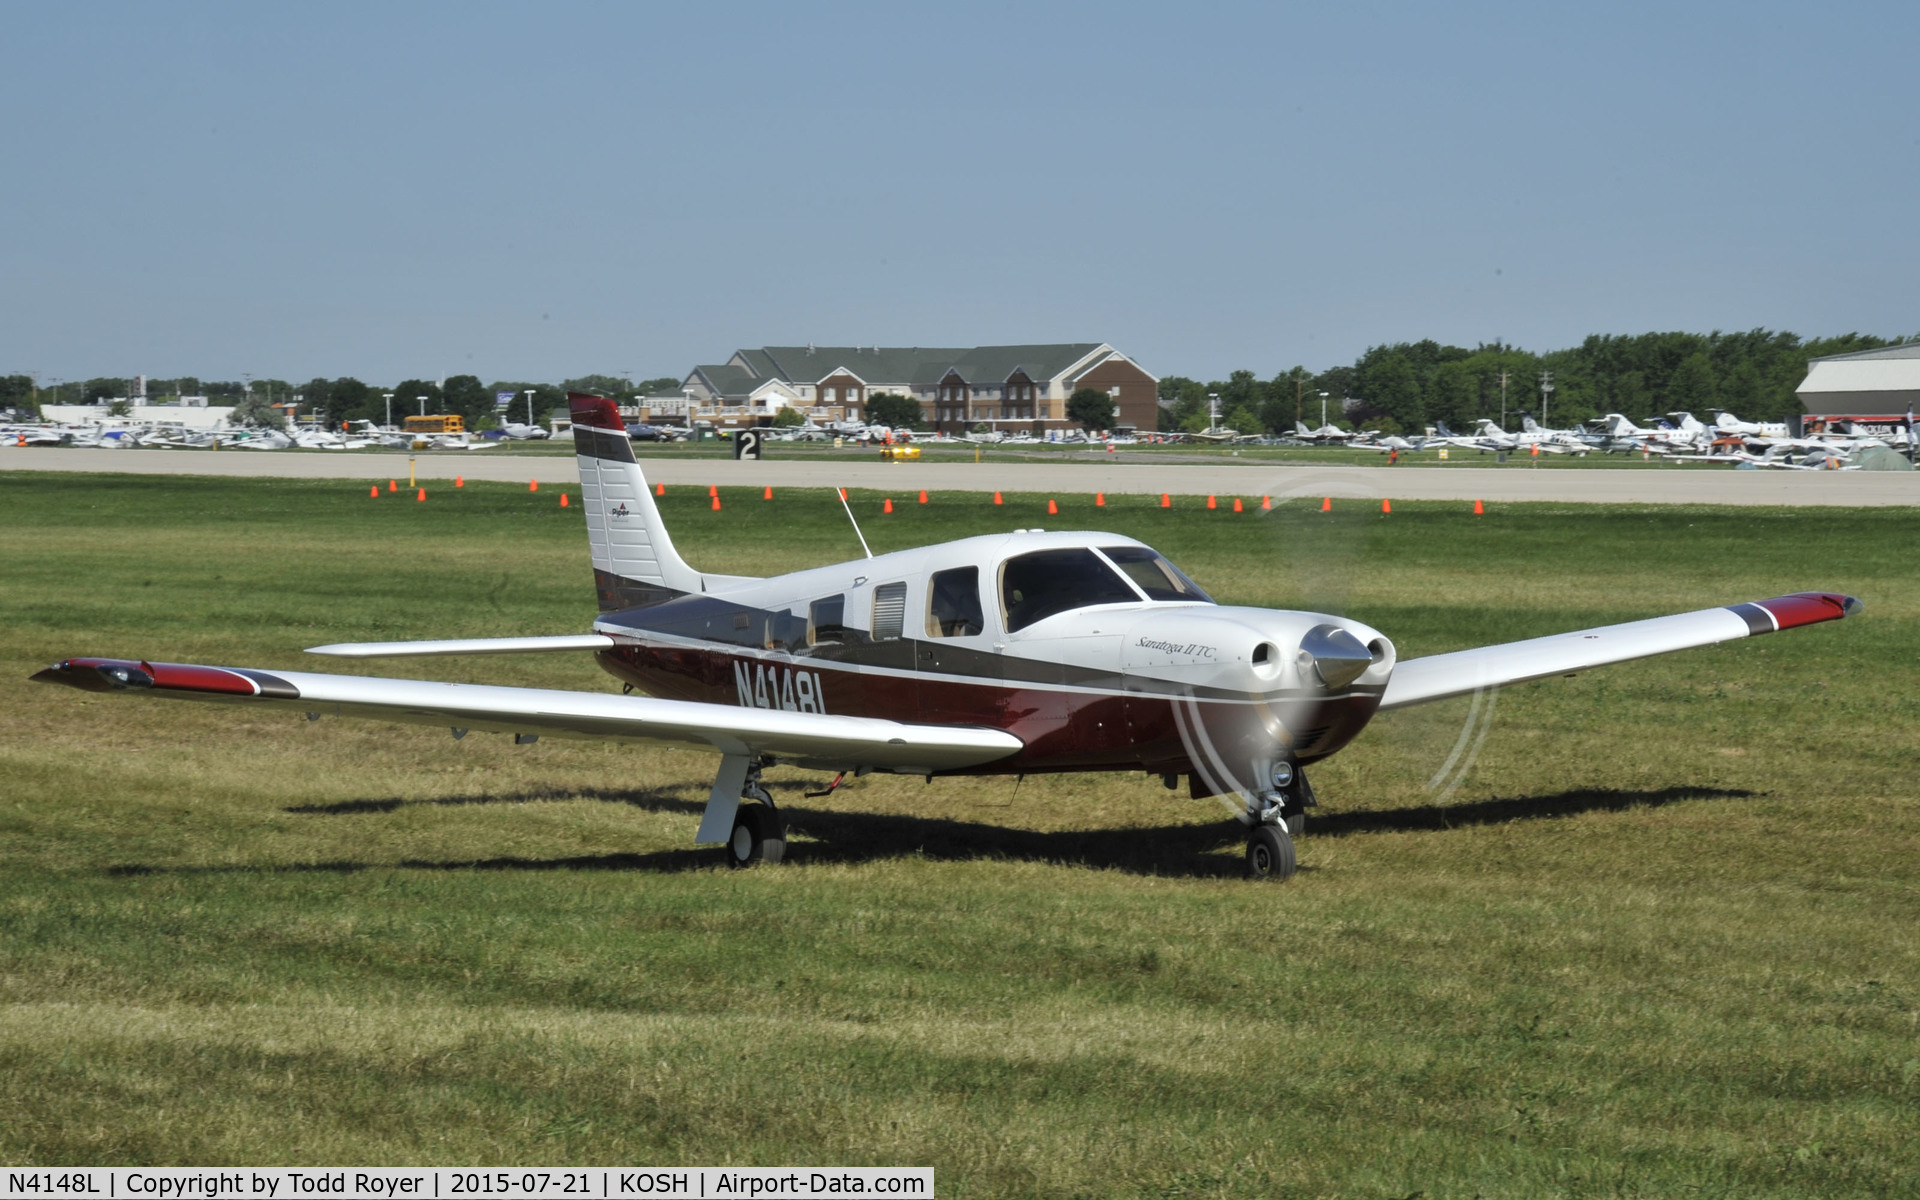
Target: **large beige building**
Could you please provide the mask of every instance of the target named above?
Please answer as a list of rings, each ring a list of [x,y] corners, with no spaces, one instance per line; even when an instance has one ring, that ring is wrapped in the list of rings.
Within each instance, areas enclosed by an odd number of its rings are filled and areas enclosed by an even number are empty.
[[[794,346],[739,350],[724,363],[695,367],[682,384],[690,419],[748,420],[789,406],[820,419],[862,419],[871,396],[886,393],[908,396],[920,402],[924,421],[938,430],[962,430],[981,423],[1011,431],[1070,427],[1065,402],[1076,391],[1088,387],[1109,393],[1115,403],[1117,422],[1151,430],[1156,424],[1158,379],[1104,342],[960,348],[842,347]],[[653,412],[668,416],[650,401]]]
[[[1807,412],[1802,424],[1844,419],[1873,430],[1889,432],[1895,424],[1904,426],[1905,414],[1920,404],[1920,342],[1912,342],[1810,360],[1808,375],[1795,391]]]

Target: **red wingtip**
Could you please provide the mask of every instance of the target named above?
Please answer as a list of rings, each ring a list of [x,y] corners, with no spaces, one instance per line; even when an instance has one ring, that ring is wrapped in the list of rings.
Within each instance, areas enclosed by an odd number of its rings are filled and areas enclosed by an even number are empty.
[[[625,427],[614,403],[609,399],[585,393],[568,393],[571,422],[576,425],[624,433]]]
[[[1756,602],[1758,606],[1767,610],[1774,618],[1779,629],[1785,629],[1858,615],[1864,608],[1863,602],[1854,597],[1835,593],[1801,592]]]

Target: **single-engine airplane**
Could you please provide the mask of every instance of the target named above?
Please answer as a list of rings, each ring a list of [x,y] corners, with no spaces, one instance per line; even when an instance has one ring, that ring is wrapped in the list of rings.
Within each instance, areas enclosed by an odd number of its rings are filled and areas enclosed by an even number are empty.
[[[717,751],[722,757],[695,841],[725,844],[733,866],[780,861],[786,826],[759,777],[773,763],[858,775],[876,771],[926,776],[1146,770],[1173,788],[1183,774],[1193,796],[1228,796],[1249,832],[1247,859],[1252,876],[1287,878],[1314,794],[1304,770],[1348,745],[1376,713],[1524,681],[1851,616],[1862,603],[1844,595],[1808,592],[1402,661],[1386,635],[1356,620],[1325,614],[1220,605],[1155,549],[1116,533],[1012,530],[760,579],[698,572],[677,554],[613,403],[577,393],[569,398],[600,614],[590,634],[330,645],[311,652],[347,658],[587,650],[624,685],[623,695],[98,658],[70,658],[32,676],[91,691],[278,706],[315,715],[346,715],[502,733],[674,744]]]

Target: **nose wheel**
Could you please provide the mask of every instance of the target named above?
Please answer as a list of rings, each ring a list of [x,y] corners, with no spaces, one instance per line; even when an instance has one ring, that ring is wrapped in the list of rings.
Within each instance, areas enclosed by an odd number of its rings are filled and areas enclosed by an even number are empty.
[[[1285,826],[1276,824],[1258,824],[1250,832],[1246,857],[1250,877],[1257,880],[1271,879],[1283,881],[1291,877],[1297,869],[1293,841]]]

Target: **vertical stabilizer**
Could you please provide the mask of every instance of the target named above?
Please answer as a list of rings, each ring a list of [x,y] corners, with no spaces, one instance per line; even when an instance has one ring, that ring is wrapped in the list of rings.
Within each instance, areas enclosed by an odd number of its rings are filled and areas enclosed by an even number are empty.
[[[703,590],[703,579],[676,552],[632,448],[631,440],[612,400],[570,392],[569,403],[599,606],[602,612],[644,606]]]

